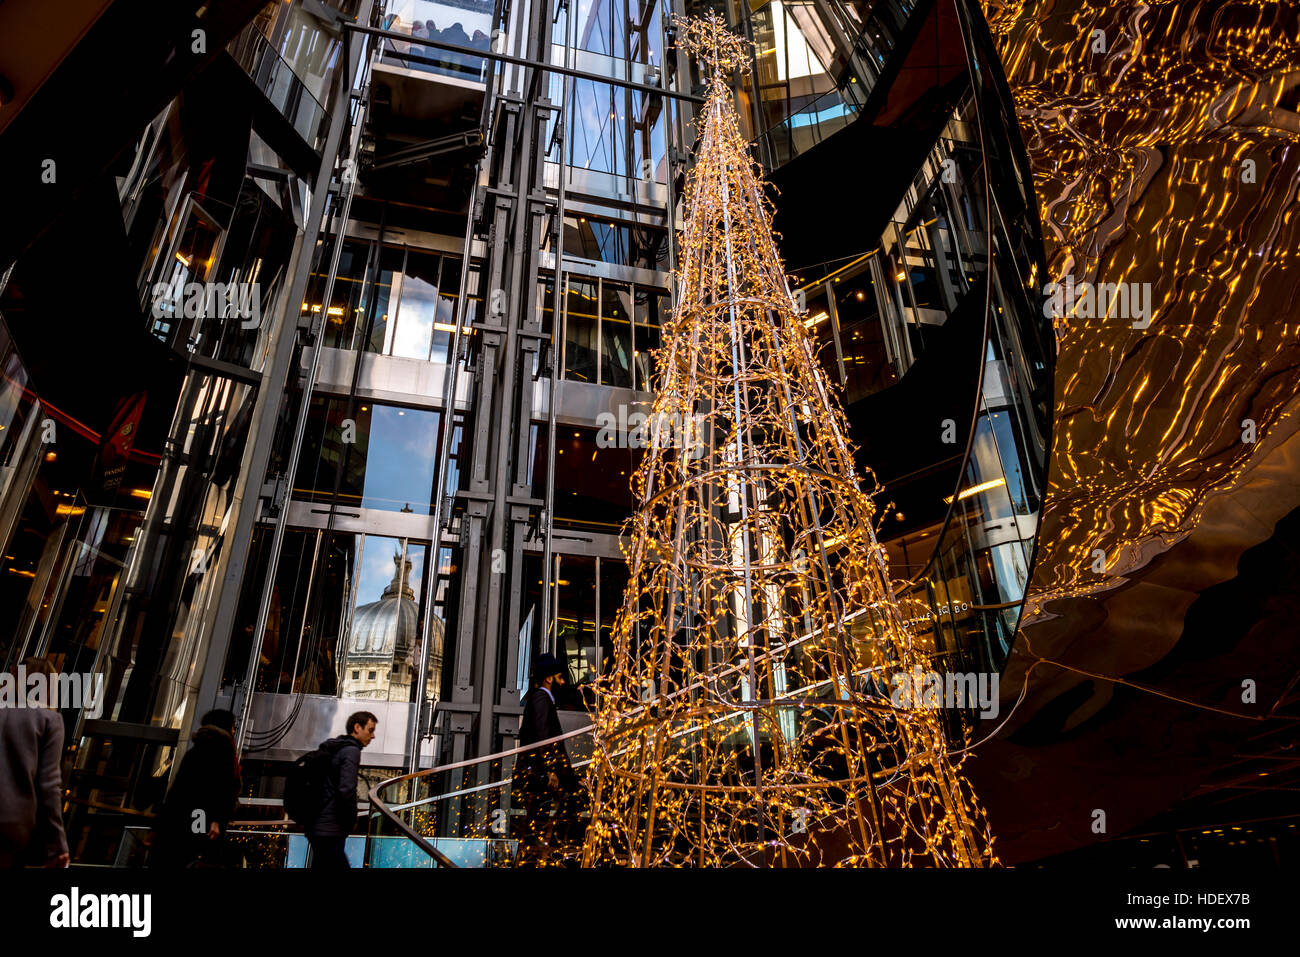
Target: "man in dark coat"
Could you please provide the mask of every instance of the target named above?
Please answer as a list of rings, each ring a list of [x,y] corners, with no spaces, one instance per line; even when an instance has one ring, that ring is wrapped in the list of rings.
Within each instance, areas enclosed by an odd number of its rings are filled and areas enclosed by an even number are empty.
[[[235,720],[232,711],[217,709],[205,714],[192,738],[192,746],[184,756],[155,826],[150,855],[150,866],[169,868],[186,868],[197,864],[218,865],[227,826],[237,810],[242,778],[233,732]]]
[[[27,863],[42,863],[48,867],[66,867],[70,859],[62,820],[63,795],[61,766],[65,724],[58,712],[47,707],[23,707],[0,707],[0,868],[20,867]],[[53,675],[53,670],[44,659],[29,658],[23,662],[27,675]],[[8,675],[12,680],[19,673],[15,667]],[[27,695],[27,688],[18,688],[18,694]]]
[[[515,792],[522,798],[526,816],[526,844],[533,846],[540,844],[549,846],[557,823],[562,831],[571,825],[575,802],[580,788],[563,741],[556,741],[534,748],[528,746],[562,735],[555,699],[555,692],[566,685],[566,667],[554,655],[542,654],[533,668],[533,686],[522,701],[524,711],[520,731],[519,746],[527,749],[517,757],[512,785]]]
[[[346,841],[357,822],[357,784],[361,751],[373,741],[378,720],[374,714],[362,711],[352,714],[347,721],[347,733],[322,743],[320,747],[333,756],[319,811],[307,834],[312,850],[312,868],[345,869],[351,867],[345,852]]]

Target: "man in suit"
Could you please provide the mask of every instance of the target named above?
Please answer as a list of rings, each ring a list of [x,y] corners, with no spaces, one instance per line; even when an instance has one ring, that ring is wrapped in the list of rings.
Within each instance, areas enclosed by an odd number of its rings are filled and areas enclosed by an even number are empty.
[[[514,792],[522,797],[526,816],[525,856],[535,849],[549,848],[557,824],[562,825],[562,830],[569,825],[580,788],[563,741],[552,741],[539,747],[529,747],[562,734],[555,699],[556,692],[567,684],[565,665],[552,654],[543,654],[537,659],[532,672],[532,687],[523,700],[524,710],[519,739],[520,747],[526,749],[516,760],[513,782]]]
[[[62,819],[62,776],[61,765],[65,725],[58,712],[44,707],[0,707],[0,868],[20,867],[28,863],[40,863],[47,867],[66,867],[70,861]],[[41,675],[47,678],[55,672],[45,659],[29,658],[23,662],[26,676]],[[20,694],[26,694],[28,689],[18,689]],[[18,672],[15,668],[11,673],[16,679]]]

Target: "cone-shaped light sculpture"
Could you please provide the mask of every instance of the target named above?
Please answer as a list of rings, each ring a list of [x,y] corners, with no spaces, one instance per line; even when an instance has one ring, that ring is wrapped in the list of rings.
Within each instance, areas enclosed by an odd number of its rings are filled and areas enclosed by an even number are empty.
[[[679,21],[680,42],[697,57],[708,83],[695,164],[687,185],[674,310],[657,357],[656,400],[644,433],[648,446],[633,483],[640,505],[626,532],[630,582],[616,626],[612,672],[600,681],[592,778],[593,818],[584,849],[585,864],[715,866],[906,865],[979,866],[995,863],[987,825],[947,746],[938,711],[919,700],[890,701],[895,678],[929,666],[924,650],[909,634],[872,526],[873,505],[859,483],[841,409],[821,368],[782,269],[759,176],[738,127],[727,77],[750,62],[746,46],[716,19]]]

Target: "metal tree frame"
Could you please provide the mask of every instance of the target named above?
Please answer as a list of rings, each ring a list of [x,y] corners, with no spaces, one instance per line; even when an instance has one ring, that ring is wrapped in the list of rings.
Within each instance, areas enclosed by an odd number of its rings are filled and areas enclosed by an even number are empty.
[[[985,866],[997,864],[987,823],[948,746],[935,701],[890,702],[895,680],[927,665],[933,650],[910,634],[872,525],[874,507],[857,474],[842,411],[816,359],[805,319],[791,295],[771,229],[771,211],[739,127],[726,77],[751,62],[746,44],[711,17],[678,21],[680,44],[696,55],[708,82],[696,162],[686,186],[676,306],[658,355],[647,450],[632,482],[641,506],[627,528],[628,591],[615,626],[612,671],[600,681],[591,790],[593,814],[582,857],[585,865],[664,866]]]

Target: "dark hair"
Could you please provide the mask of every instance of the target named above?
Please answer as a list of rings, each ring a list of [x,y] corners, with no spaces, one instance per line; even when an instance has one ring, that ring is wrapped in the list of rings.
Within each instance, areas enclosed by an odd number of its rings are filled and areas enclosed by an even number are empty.
[[[347,721],[345,733],[352,734],[354,728],[359,725],[364,729],[368,722],[373,721],[378,722],[377,718],[373,713],[366,711],[360,711],[350,715]]]
[[[233,734],[235,726],[235,715],[231,711],[223,709],[213,709],[203,715],[200,722],[201,726],[214,726]]]
[[[22,660],[21,664],[27,675],[39,674],[49,676],[54,676],[58,673],[51,663],[44,657],[29,657]],[[8,670],[15,678],[18,674],[17,665]]]

